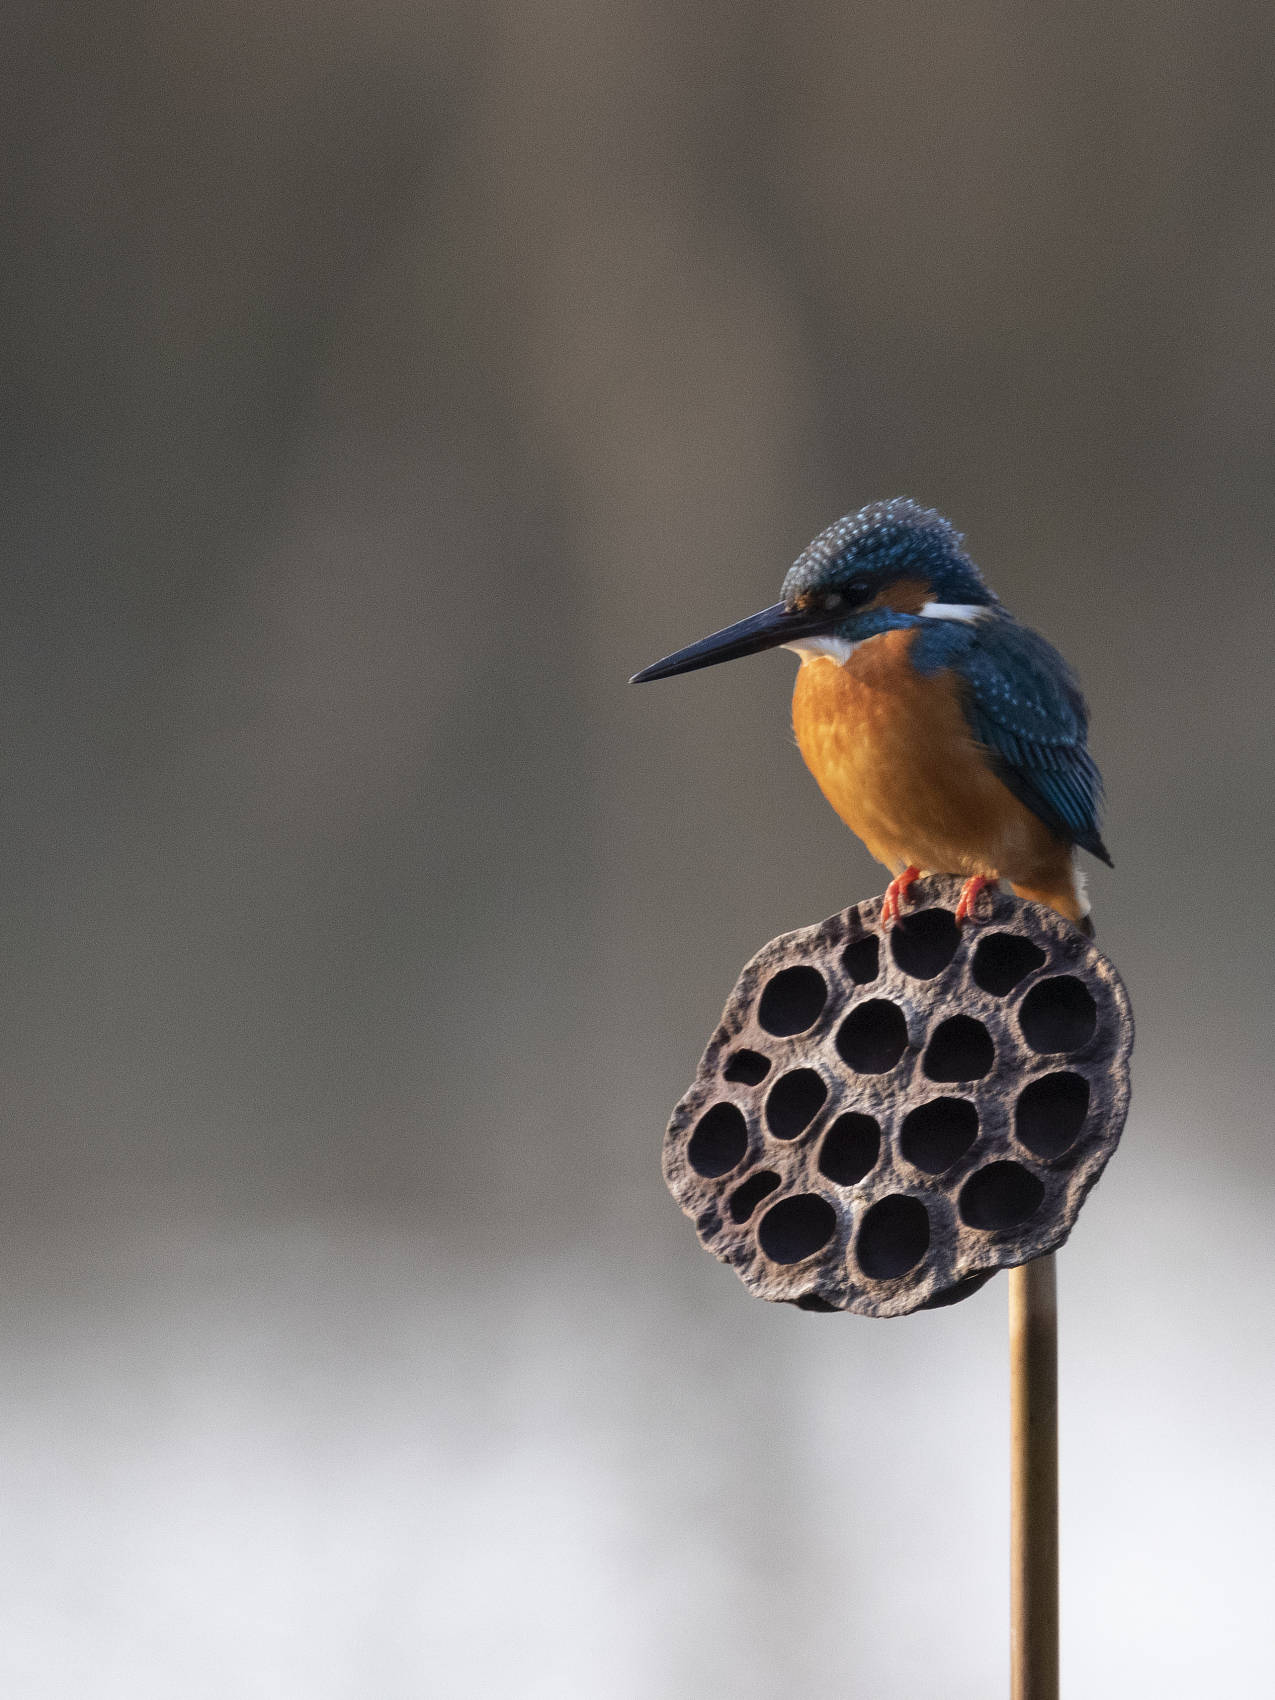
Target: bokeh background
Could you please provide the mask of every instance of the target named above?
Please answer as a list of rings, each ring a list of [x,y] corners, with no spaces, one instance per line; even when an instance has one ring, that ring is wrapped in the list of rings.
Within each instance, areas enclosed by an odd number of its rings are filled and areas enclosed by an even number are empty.
[[[1074,1696],[1258,1694],[1268,1681],[1272,1456],[1271,854],[1275,23],[1266,4],[677,4],[669,0],[54,5],[34,0],[7,13],[3,689],[0,1674],[23,1700],[726,1700],[981,1700],[1005,1690],[1007,1477],[1003,1280],[955,1310],[886,1323],[764,1307],[701,1251],[659,1179],[659,1137],[741,964],[765,939],[880,890],[884,878],[824,806],[791,744],[787,655],[630,692],[635,667],[767,602],[807,538],[868,498],[908,492],[951,513],[1002,597],[1075,660],[1091,698],[1117,872],[1093,871],[1099,935],[1128,978],[1140,1023],[1133,1112],[1124,1144],[1061,1259],[1064,1674]]]

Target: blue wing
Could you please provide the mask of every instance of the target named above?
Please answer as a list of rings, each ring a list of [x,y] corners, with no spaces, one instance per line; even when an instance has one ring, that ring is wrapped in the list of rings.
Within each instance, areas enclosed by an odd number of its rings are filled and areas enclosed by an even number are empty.
[[[1074,676],[1060,654],[1036,633],[999,611],[967,624],[930,622],[914,655],[918,666],[952,666],[968,684],[964,709],[974,735],[993,754],[999,774],[1012,793],[1053,830],[1111,865],[1111,858],[1101,838],[1098,823],[1102,790],[1100,774],[1086,747],[1088,712]]]

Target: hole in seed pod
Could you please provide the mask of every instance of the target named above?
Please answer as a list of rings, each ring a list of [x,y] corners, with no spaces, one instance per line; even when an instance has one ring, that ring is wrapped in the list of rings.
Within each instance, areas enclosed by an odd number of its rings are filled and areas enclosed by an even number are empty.
[[[791,1301],[797,1307],[809,1312],[830,1313],[835,1313],[838,1308],[817,1294],[813,1293],[806,1293]]]
[[[1005,996],[1029,974],[1039,967],[1047,960],[1045,952],[1027,938],[1007,933],[993,933],[983,938],[975,950],[972,969],[974,981],[981,989],[997,996]]]
[[[1020,1164],[1010,1161],[998,1161],[990,1164],[974,1173],[961,1189],[958,1208],[961,1218],[971,1227],[990,1231],[1011,1228],[1024,1222],[1039,1208],[1044,1196],[1044,1187],[1040,1180]]]
[[[856,1257],[863,1274],[872,1279],[891,1279],[905,1274],[924,1257],[930,1242],[930,1223],[924,1205],[917,1199],[901,1194],[894,1194],[881,1199],[868,1210],[863,1219],[856,1246]]]
[[[780,1185],[780,1176],[772,1171],[760,1169],[731,1193],[729,1203],[731,1217],[737,1224],[748,1220],[759,1203]]]
[[[732,1053],[723,1071],[724,1080],[751,1086],[761,1082],[769,1071],[771,1064],[765,1056],[753,1050],[742,1049]]]
[[[799,1262],[822,1249],[832,1237],[836,1227],[836,1213],[829,1203],[815,1194],[805,1193],[784,1199],[767,1210],[760,1223],[758,1239],[764,1253],[774,1262],[789,1264]]]
[[[993,1066],[995,1053],[992,1040],[984,1025],[970,1017],[959,1015],[948,1018],[937,1027],[927,1047],[923,1066],[925,1074],[936,1082],[972,1081],[984,1077]]]
[[[861,1073],[885,1073],[897,1064],[907,1046],[907,1026],[902,1010],[885,999],[872,999],[853,1009],[839,1029],[836,1042],[839,1054],[850,1067]]]
[[[819,1171],[836,1184],[849,1186],[857,1184],[874,1168],[879,1158],[881,1138],[878,1122],[866,1114],[850,1112],[837,1117],[822,1142],[818,1162]]]
[[[711,1108],[700,1120],[690,1140],[687,1154],[691,1167],[700,1175],[711,1178],[726,1173],[737,1165],[743,1157],[747,1148],[747,1126],[741,1111],[731,1103],[721,1102]]]
[[[814,1070],[801,1069],[790,1072],[776,1081],[767,1098],[766,1109],[767,1124],[775,1137],[786,1140],[795,1139],[809,1124],[821,1107],[827,1096],[827,1085]]]
[[[958,948],[961,935],[953,913],[941,908],[931,908],[908,913],[895,923],[890,934],[891,951],[899,968],[912,977],[924,979],[934,978],[950,963]]]
[[[1089,1108],[1090,1092],[1088,1081],[1076,1073],[1059,1072],[1046,1075],[1027,1086],[1018,1099],[1015,1114],[1015,1131],[1017,1139],[1037,1156],[1048,1159],[1058,1157],[1071,1146],[1079,1135]]]
[[[1069,1052],[1079,1049],[1092,1037],[1097,1022],[1097,1008],[1091,993],[1081,981],[1073,976],[1063,975],[1042,980],[1027,993],[1019,1012],[1019,1021],[1024,1035],[1033,1049],[1040,1053]]]
[[[868,934],[847,946],[843,954],[843,963],[850,978],[855,984],[869,984],[877,978],[879,971],[879,940],[875,934]]]
[[[969,1150],[978,1134],[979,1118],[975,1106],[966,1099],[943,1096],[918,1107],[905,1116],[900,1135],[900,1148],[906,1160],[927,1173],[937,1175],[946,1170]]]
[[[826,983],[817,970],[806,966],[798,966],[784,970],[772,977],[763,991],[758,1008],[758,1020],[766,1031],[776,1036],[790,1036],[807,1030],[817,1019],[825,1004],[827,993]]]

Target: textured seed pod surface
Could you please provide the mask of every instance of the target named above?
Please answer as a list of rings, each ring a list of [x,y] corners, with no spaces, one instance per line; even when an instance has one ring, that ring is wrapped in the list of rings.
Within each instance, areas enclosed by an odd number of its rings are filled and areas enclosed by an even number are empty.
[[[929,877],[913,886],[902,920],[883,929],[880,897],[769,943],[744,968],[687,1094],[674,1111],[664,1142],[665,1181],[706,1245],[764,1299],[884,1317],[955,1302],[975,1291],[998,1270],[1046,1254],[1062,1244],[1119,1138],[1127,1112],[1133,1028],[1127,992],[1113,966],[1078,929],[1050,909],[989,889],[979,899],[979,920],[958,930],[954,917],[960,881]]]

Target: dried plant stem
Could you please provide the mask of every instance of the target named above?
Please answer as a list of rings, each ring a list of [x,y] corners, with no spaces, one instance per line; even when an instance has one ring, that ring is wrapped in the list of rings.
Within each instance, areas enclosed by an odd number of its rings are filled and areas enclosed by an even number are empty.
[[[1057,1371],[1057,1307],[1055,1257],[1049,1255],[1009,1270],[1009,1327],[1011,1398],[1011,1700],[1057,1700],[1059,1689]]]

